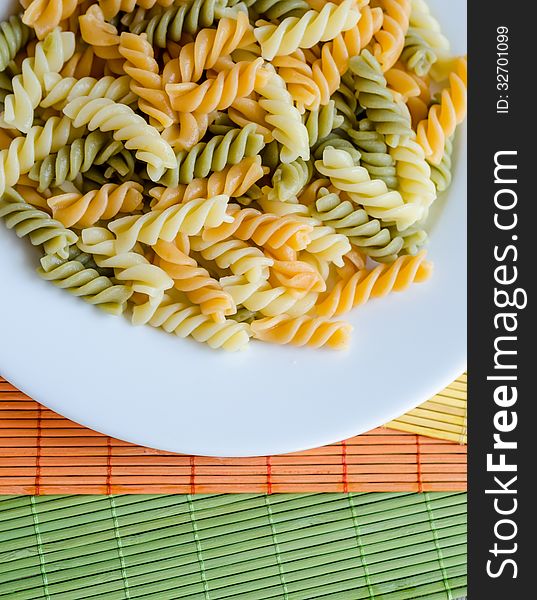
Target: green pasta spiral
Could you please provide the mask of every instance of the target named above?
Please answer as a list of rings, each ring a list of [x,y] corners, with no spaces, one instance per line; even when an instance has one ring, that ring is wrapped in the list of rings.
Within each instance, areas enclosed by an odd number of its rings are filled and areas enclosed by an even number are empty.
[[[224,135],[216,135],[207,142],[198,143],[189,151],[182,151],[176,154],[177,164],[176,169],[169,169],[161,179],[160,183],[172,188],[180,184],[190,183],[195,178],[205,178],[209,173],[221,171],[227,166],[239,163],[243,158],[257,155],[264,146],[263,136],[256,133],[256,124],[250,124],[241,129],[237,128],[230,130]]]
[[[333,130],[342,126],[345,118],[337,113],[335,102],[331,99],[327,104],[314,111],[306,111],[302,118],[308,132],[309,142],[310,147],[314,147],[319,142],[326,138]]]
[[[269,20],[281,20],[288,17],[300,17],[311,8],[305,0],[257,0],[251,4],[253,10],[259,15],[263,15]]]
[[[401,57],[406,64],[408,68],[421,77],[426,75],[437,60],[436,54],[432,47],[428,44],[415,28],[410,27],[405,38],[405,45]]]
[[[300,158],[290,163],[282,163],[276,169],[272,178],[272,188],[268,195],[269,200],[273,200],[286,201],[296,197],[302,189],[309,181],[312,175],[313,171],[311,163]]]
[[[131,287],[124,285],[115,284],[106,276],[101,274],[95,268],[86,265],[83,257],[88,255],[82,254],[74,258],[60,259],[54,256],[46,255],[41,260],[41,265],[37,270],[39,275],[46,280],[93,305],[96,305],[104,311],[117,315],[124,311],[127,301],[133,293]]]
[[[336,131],[331,133],[320,142],[314,149],[313,154],[315,159],[322,159],[325,148],[330,147],[346,151],[351,155],[355,163],[359,163],[361,158],[361,154],[352,142],[347,138],[345,133],[341,130]]]
[[[361,165],[367,169],[370,175],[371,179],[382,179],[390,189],[397,189],[398,183],[394,159],[390,155],[383,136],[375,130],[371,122],[364,118],[359,124],[359,129],[350,129],[346,132],[352,140],[355,146],[361,152]]]
[[[402,138],[409,138],[412,134],[411,124],[409,114],[404,112],[403,108],[395,102],[392,92],[387,88],[387,83],[378,60],[367,50],[363,50],[360,56],[351,58],[349,66],[351,70],[355,75],[355,90],[359,103],[366,111],[367,117],[374,125],[377,131],[386,136],[386,143],[391,147],[398,146]]]
[[[379,262],[391,262],[396,259],[403,247],[404,241],[400,235],[394,234],[388,229],[382,227],[379,219],[372,219],[363,208],[359,208],[349,200],[343,200],[335,193],[329,193],[327,189],[321,187],[315,206],[315,211],[311,214],[325,225],[335,228],[337,233],[346,235],[351,243],[360,248],[363,253]]]
[[[354,80],[351,72],[349,70],[342,78],[338,90],[336,90],[332,96],[337,112],[343,119],[342,127],[346,129],[357,127],[357,113],[362,110],[358,103],[354,89]]]
[[[48,188],[61,186],[65,181],[74,181],[79,174],[87,174],[93,165],[102,165],[107,164],[113,171],[117,171],[121,175],[132,175],[134,168],[134,160],[128,151],[124,151],[122,142],[113,140],[108,134],[98,131],[93,131],[84,138],[77,139],[70,145],[62,147],[57,154],[52,154],[43,160],[35,163],[29,173],[29,178],[39,182],[38,191],[43,191]],[[103,175],[103,184],[107,177]],[[95,181],[95,177],[90,178]]]
[[[225,7],[225,0],[191,0],[184,3],[173,5],[166,10],[153,16],[147,20],[137,22],[130,27],[131,32],[138,34],[146,33],[149,43],[164,49],[168,40],[179,42],[183,32],[194,34],[200,29],[212,26],[219,16],[219,11]]]
[[[32,244],[36,246],[43,245],[46,254],[56,254],[61,258],[68,258],[69,247],[77,242],[78,236],[72,231],[64,227],[62,223],[52,218],[45,212],[27,203],[19,193],[11,188],[7,188],[0,199],[0,217],[4,218],[5,223],[8,229],[13,229],[19,238],[28,236]]]
[[[450,138],[446,138],[444,153],[440,163],[436,165],[429,163],[431,170],[431,179],[435,185],[438,192],[443,192],[450,186],[452,178],[452,164],[453,142],[453,137]]]
[[[4,71],[10,62],[33,35],[33,31],[22,22],[20,14],[11,17],[7,20],[0,23],[0,72]]]

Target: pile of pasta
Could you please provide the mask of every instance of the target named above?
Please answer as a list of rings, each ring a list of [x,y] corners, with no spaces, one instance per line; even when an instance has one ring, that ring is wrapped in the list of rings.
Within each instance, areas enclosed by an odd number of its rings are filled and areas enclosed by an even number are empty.
[[[424,0],[42,0],[21,0],[23,11],[0,25],[0,214],[9,229],[41,249],[39,276],[112,314],[127,312],[134,324],[145,324],[229,350],[242,349],[253,338],[274,343],[345,348],[352,328],[339,317],[370,300],[427,280],[432,266],[425,258],[425,223],[430,206],[449,185],[453,134],[466,115],[467,58],[451,56],[448,42]]]

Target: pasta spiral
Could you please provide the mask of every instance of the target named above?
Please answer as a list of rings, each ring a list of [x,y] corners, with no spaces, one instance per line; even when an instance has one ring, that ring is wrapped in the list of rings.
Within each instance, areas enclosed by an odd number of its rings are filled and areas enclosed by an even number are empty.
[[[229,221],[204,231],[202,236],[205,241],[216,242],[224,240],[232,236],[244,241],[251,240],[256,244],[262,246],[267,246],[277,249],[285,245],[295,250],[303,250],[310,242],[311,226],[291,216],[280,217],[276,215],[261,212],[252,208],[241,209],[233,204],[228,211],[231,217]]]
[[[243,12],[238,12],[235,18],[223,18],[219,20],[216,29],[204,28],[197,33],[193,42],[183,45],[178,58],[169,61],[165,66],[163,75],[167,83],[190,82],[196,82],[202,77],[204,70],[213,68],[220,57],[229,55],[238,48],[255,41],[247,14]]]
[[[81,251],[92,255],[97,265],[103,268],[114,269],[115,279],[126,283],[135,292],[146,294],[151,298],[159,300],[163,296],[164,291],[173,287],[173,280],[159,267],[150,263],[143,255],[137,252],[129,252],[117,253],[114,235],[105,228],[97,227],[85,228],[81,233],[81,239],[77,244]]]
[[[120,12],[124,12],[131,13],[137,5],[145,9],[149,9],[156,5],[164,7],[169,7],[173,2],[173,0],[99,0],[99,4],[106,19],[109,20],[116,16]]]
[[[58,73],[65,61],[73,55],[75,47],[75,35],[71,32],[61,32],[57,29],[48,34],[44,41],[39,41],[35,48],[35,56],[27,58],[22,62],[22,73],[12,79],[13,94],[6,97],[4,103],[4,121],[11,126],[27,134],[33,123],[34,117],[34,110],[41,102],[44,89],[44,78],[47,73]]]
[[[7,188],[0,197],[0,215],[4,220],[8,229],[13,229],[19,238],[27,236],[34,246],[43,245],[46,254],[55,254],[61,258],[67,258],[70,246],[78,241],[78,236],[73,232],[67,229],[58,221],[52,218],[45,212],[27,203],[21,195],[12,188]]]
[[[413,283],[423,282],[430,277],[433,265],[425,260],[425,250],[414,256],[402,256],[390,265],[379,265],[369,272],[366,268],[357,272],[349,279],[339,281],[331,292],[316,306],[316,310],[319,315],[326,317],[343,314],[355,307],[364,304],[371,298],[382,297],[393,291],[402,291],[406,289]]]
[[[423,38],[415,28],[410,27],[407,34],[403,51],[401,54],[401,58],[408,68],[416,74],[421,77],[428,74],[432,66],[437,60],[437,56],[433,49]]]
[[[158,64],[154,57],[153,48],[149,43],[145,34],[138,35],[131,33],[123,32],[120,37],[120,42],[118,48],[119,52],[125,59],[124,70],[131,77],[130,88],[138,97],[138,105],[140,110],[156,121],[163,128],[170,127],[177,118],[172,108],[168,97],[163,88],[163,83]]]
[[[365,168],[355,165],[351,156],[345,151],[328,147],[324,151],[322,160],[317,160],[315,166],[320,173],[329,177],[333,185],[339,190],[348,192],[350,199],[358,204],[363,206],[369,215],[386,223],[395,223],[399,230],[403,230],[421,219],[423,212],[423,207],[418,204],[405,204],[399,192],[388,189],[382,180],[371,180]]]
[[[444,152],[441,161],[436,165],[431,165],[431,178],[438,192],[443,192],[448,188],[451,182],[452,175],[451,171],[452,167],[452,163],[453,143],[452,138],[446,138]]]
[[[170,84],[166,84],[165,89],[173,109],[183,112],[198,112],[206,114],[218,110],[226,109],[238,98],[244,98],[252,93],[260,69],[263,63],[263,59],[259,58],[252,62],[240,62],[234,65],[231,69],[219,72],[216,78],[207,80],[200,84],[189,82]]]
[[[254,339],[280,344],[291,344],[297,346],[309,346],[315,348],[326,347],[334,349],[343,349],[348,347],[352,328],[350,324],[343,322],[333,322],[321,317],[312,317],[308,316],[290,317],[286,315],[255,320],[250,325]]]
[[[276,56],[287,55],[292,53],[299,48],[310,48],[319,42],[333,39],[341,32],[352,28],[358,23],[360,16],[355,0],[344,0],[339,6],[328,1],[320,11],[309,10],[301,17],[287,17],[278,25],[262,22],[258,23],[254,30],[254,34],[261,47],[263,57],[268,60],[272,60]]]
[[[301,119],[301,115],[294,105],[291,97],[282,78],[275,71],[273,67],[269,70],[269,76],[265,82],[255,87],[260,96],[259,104],[267,113],[266,122],[273,127],[272,132],[273,136],[282,146],[280,153],[281,162],[287,163],[300,158],[308,160],[310,155],[308,133],[306,128]]]
[[[32,36],[32,32],[22,21],[20,15],[12,16],[7,20],[0,23],[0,72],[4,71],[8,65],[15,57],[21,48],[26,45]]]
[[[360,151],[361,157],[361,166],[365,167],[372,179],[382,179],[390,189],[397,189],[398,184],[394,158],[390,155],[383,136],[377,132],[369,121],[365,119],[360,122],[358,130],[350,129],[346,132],[352,140],[356,148]]]
[[[4,193],[5,188],[16,184],[20,176],[30,171],[36,161],[45,159],[50,153],[56,153],[61,147],[70,142],[74,130],[71,120],[67,118],[50,117],[43,126],[33,126],[25,137],[21,136],[14,139],[7,148],[0,151],[0,195]]]
[[[227,320],[217,323],[209,316],[202,314],[199,307],[183,302],[174,301],[172,296],[165,294],[159,304],[151,307],[151,313],[147,322],[154,327],[160,327],[169,333],[173,333],[181,338],[192,337],[199,342],[206,342],[212,349],[221,348],[231,351],[237,351],[245,348],[249,340],[249,326],[245,323],[238,323],[232,320]]]
[[[289,163],[284,163],[279,165],[272,176],[272,188],[268,188],[268,198],[276,200],[285,201],[297,196],[302,189],[308,182],[312,175],[312,169],[310,164],[300,159]]]
[[[427,119],[420,122],[417,128],[417,140],[424,150],[427,159],[432,165],[440,164],[447,138],[452,136],[457,125],[463,121],[466,115],[467,97],[467,62],[465,56],[455,60],[455,70],[449,74],[449,88],[442,90],[440,104],[432,104]]]
[[[79,16],[80,35],[85,42],[91,46],[96,56],[105,60],[108,69],[113,73],[123,74],[123,59],[118,49],[120,39],[117,28],[113,24],[106,21],[100,7],[94,4],[89,7],[84,15]]]
[[[169,187],[176,187],[180,184],[190,183],[196,177],[200,178],[205,177],[212,172],[222,171],[226,166],[238,164],[243,158],[257,155],[264,145],[263,137],[255,132],[257,128],[253,123],[241,129],[232,129],[224,135],[213,136],[209,141],[196,144],[189,152],[181,151],[176,155],[173,167],[169,169],[159,182]]]
[[[180,233],[184,233],[188,235],[197,235],[205,227],[217,227],[231,218],[225,213],[229,197],[221,195],[209,199],[199,198],[162,210],[156,210],[140,215],[125,216],[109,223],[108,228],[117,236],[116,245],[118,252],[126,252],[132,249],[138,241],[151,246],[155,245],[158,240],[171,241]]]
[[[107,163],[112,167],[117,166],[122,175],[126,175],[128,171],[123,171],[121,162],[116,163],[114,158],[123,151],[122,143],[111,140],[108,135],[96,130],[84,138],[77,139],[70,145],[63,146],[56,154],[51,154],[44,159],[35,162],[28,174],[31,179],[39,183],[38,191],[42,192],[48,188],[61,186],[65,181],[74,181],[81,174],[88,172],[93,165],[100,165]]]
[[[155,187],[149,192],[154,199],[151,206],[153,210],[161,210],[180,203],[196,198],[210,198],[222,194],[232,197],[239,197],[246,193],[264,173],[259,156],[242,159],[238,164],[229,166],[219,172],[213,173],[206,179],[194,179],[187,186],[181,185],[176,188]]]
[[[437,20],[432,16],[427,3],[423,0],[411,0],[411,5],[410,24],[414,32],[422,38],[434,51],[439,58],[445,56],[449,50],[450,46],[449,42],[445,36],[441,33],[441,29]]]
[[[252,8],[258,15],[264,15],[270,20],[281,20],[287,17],[300,17],[310,9],[310,5],[304,0],[257,0],[251,4]]]
[[[308,292],[308,291],[321,292],[326,291],[326,284],[317,269],[307,262],[296,260],[287,261],[279,260],[275,260],[270,270],[270,275],[269,282],[275,287],[281,285],[287,288]]]
[[[104,132],[112,131],[115,140],[125,141],[125,148],[136,151],[136,157],[140,160],[147,163],[147,168],[150,178],[155,181],[162,177],[165,168],[175,168],[175,157],[172,149],[166,141],[162,139],[157,130],[148,124],[142,117],[138,115],[129,107],[106,98],[96,99],[83,96],[71,101],[63,110],[64,114],[72,119],[75,127],[86,125],[90,131],[98,129]]]
[[[259,101],[250,98],[236,98],[228,110],[228,115],[231,121],[240,127],[244,127],[252,123],[256,125],[256,133],[262,135],[266,144],[274,140],[271,129],[265,119],[267,112],[259,105]]]
[[[60,22],[70,17],[75,11],[78,5],[83,0],[33,0],[29,3],[24,3],[27,7],[23,16],[23,22],[34,29],[38,38],[42,39],[61,23]]]
[[[86,96],[93,99],[102,98],[107,98],[116,102],[129,105],[136,101],[136,95],[130,91],[130,81],[128,76],[117,77],[107,76],[97,79],[89,76],[81,78],[65,77],[55,73],[47,73],[44,77],[44,86],[47,94],[40,104],[44,108],[52,107],[60,110],[71,101],[80,96]]]
[[[114,284],[110,278],[99,273],[96,269],[86,266],[76,258],[61,259],[48,255],[41,259],[41,266],[37,271],[40,276],[46,280],[91,304],[111,314],[118,315],[124,312],[127,300],[131,297],[132,291],[129,286]]]
[[[273,264],[273,260],[265,255],[260,249],[250,245],[243,241],[235,238],[225,239],[219,242],[206,241],[201,237],[196,237],[191,239],[191,246],[194,251],[200,252],[203,259],[210,261],[214,261],[219,268],[224,269],[229,269],[235,275],[240,276],[244,276],[248,282],[254,283],[260,281],[267,280],[269,276],[269,272],[268,268]]]
[[[359,103],[366,111],[368,119],[373,123],[377,131],[386,136],[386,143],[392,147],[396,147],[400,141],[410,137],[412,133],[410,119],[395,102],[392,93],[387,87],[387,83],[378,62],[368,50],[364,50],[360,56],[352,58],[350,62],[350,69],[358,76],[355,80],[355,88]]]
[[[57,219],[67,227],[73,227],[82,228],[91,226],[101,219],[111,219],[121,212],[132,212],[138,210],[142,204],[142,185],[132,182],[126,182],[121,184],[110,183],[103,185],[100,189],[91,191],[85,194],[67,193],[50,197],[47,201],[48,205],[52,210],[53,217]]]
[[[374,35],[377,42],[375,49],[375,56],[381,65],[384,72],[391,68],[396,62],[404,47],[406,34],[408,30],[411,10],[411,4],[410,0],[379,0],[379,5],[384,9],[384,18],[382,28]]]
[[[344,117],[338,114],[335,106],[335,102],[331,100],[326,105],[315,111],[309,111],[304,114],[303,119],[305,125],[308,133],[309,143],[310,147],[314,147],[334,130],[342,126],[344,121]]]
[[[194,304],[199,305],[202,314],[211,315],[217,321],[222,323],[225,319],[225,315],[236,313],[236,308],[231,296],[224,291],[218,281],[212,278],[206,270],[198,265],[194,259],[180,250],[175,243],[159,240],[153,248],[158,258],[156,264],[166,271],[174,281],[174,286],[177,290],[185,292],[188,299]]]
[[[335,193],[330,193],[325,189],[321,188],[312,216],[327,225],[333,228],[338,232],[348,237],[349,241],[367,255],[379,262],[390,262],[394,260],[403,247],[403,239],[397,235],[392,236],[388,228],[382,228],[380,221],[376,219],[371,219],[364,209],[358,208],[350,201],[342,199]]]
[[[419,144],[412,140],[408,140],[399,146],[390,150],[390,154],[396,163],[396,169],[399,180],[398,189],[406,204],[421,204],[425,209],[429,208],[436,198],[436,190],[434,184],[431,179],[431,170],[425,159],[423,150]]]
[[[211,27],[221,12],[226,3],[215,0],[190,0],[183,3],[174,4],[164,11],[144,20],[133,23],[130,27],[131,32],[138,34],[145,32],[149,43],[160,48],[166,48],[168,40],[175,42],[179,42],[183,33],[195,34],[200,28]]]
[[[241,304],[248,310],[261,313],[270,317],[285,314],[292,316],[297,316],[307,313],[314,305],[318,297],[316,292],[304,292],[300,293],[296,290],[290,290],[282,286],[272,287],[268,282],[260,280],[250,284],[245,277],[237,276],[232,276],[221,279],[224,290],[230,294],[237,305]]]

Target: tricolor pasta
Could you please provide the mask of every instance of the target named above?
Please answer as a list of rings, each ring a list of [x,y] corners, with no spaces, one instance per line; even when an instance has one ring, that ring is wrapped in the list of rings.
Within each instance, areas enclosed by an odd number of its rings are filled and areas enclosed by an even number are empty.
[[[426,259],[427,215],[434,200],[450,185],[455,131],[466,115],[467,57],[450,57],[448,42],[424,0],[21,0],[21,13],[0,24],[0,215],[9,229],[41,250],[37,271],[42,278],[110,314],[127,314],[134,325],[147,325],[218,348],[240,351],[251,339],[280,344],[340,349],[348,347],[352,326],[337,318],[373,299],[427,280],[433,267]]]

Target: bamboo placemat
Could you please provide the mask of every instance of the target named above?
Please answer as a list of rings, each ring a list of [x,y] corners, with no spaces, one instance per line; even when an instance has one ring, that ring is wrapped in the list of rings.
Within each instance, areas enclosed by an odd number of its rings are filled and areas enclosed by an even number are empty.
[[[466,448],[460,445],[411,433],[381,428],[336,444],[288,455],[250,458],[214,458],[180,455],[141,447],[94,432],[62,417],[30,399],[0,378],[0,494],[80,494],[269,492],[375,492],[464,491],[466,487]]]
[[[0,498],[0,600],[78,600],[85,599],[122,600],[126,598],[200,600],[238,599],[325,600],[453,600],[466,594],[466,494],[427,493],[421,494],[378,493],[374,494],[227,495],[205,496],[178,495],[156,496],[29,496]]]
[[[455,381],[428,401],[401,417],[387,424],[388,427],[403,431],[444,439],[463,444],[467,443],[467,376],[465,372]]]

